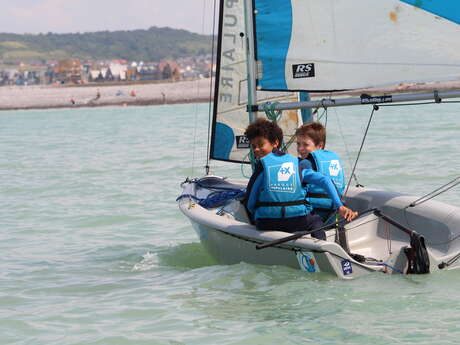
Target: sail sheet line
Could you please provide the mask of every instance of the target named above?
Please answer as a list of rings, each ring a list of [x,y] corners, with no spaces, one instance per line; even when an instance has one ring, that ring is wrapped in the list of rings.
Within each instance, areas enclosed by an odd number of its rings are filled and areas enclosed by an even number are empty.
[[[333,109],[335,116],[336,121],[337,119],[337,124],[340,136],[342,140],[343,146],[345,150],[347,162],[349,166],[347,167],[351,170],[353,166],[353,162],[346,138],[343,132],[342,126],[341,124],[340,117],[339,113],[336,108],[333,108]],[[356,174],[352,174],[351,176],[354,180],[357,186],[359,183],[358,178]],[[327,107],[324,111],[325,111],[327,115]]]
[[[353,177],[357,178],[356,177],[355,173],[358,162],[367,136],[374,113],[380,108],[378,106],[374,105],[372,109],[366,129],[363,138],[356,158],[347,186],[343,195],[343,199],[345,199],[352,181]]]

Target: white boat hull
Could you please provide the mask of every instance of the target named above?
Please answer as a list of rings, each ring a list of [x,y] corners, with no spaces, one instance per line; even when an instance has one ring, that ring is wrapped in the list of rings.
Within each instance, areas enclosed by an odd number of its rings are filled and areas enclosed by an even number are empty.
[[[256,245],[278,240],[291,234],[279,231],[259,231],[249,223],[243,206],[238,200],[219,207],[208,209],[204,208],[197,203],[195,198],[202,198],[210,193],[206,189],[198,188],[194,182],[183,184],[183,195],[190,195],[194,197],[183,197],[178,200],[180,210],[189,218],[204,248],[221,264],[233,264],[241,262],[269,265],[282,265],[303,270],[310,273],[322,272],[331,274],[344,279],[349,279],[368,274],[375,271],[389,273],[407,273],[408,261],[403,248],[409,247],[410,236],[370,212],[345,226],[350,252],[368,258],[363,262],[358,262],[335,241],[335,230],[327,230],[327,241],[316,240],[308,235],[296,240],[290,241],[260,250],[256,250]],[[347,205],[361,212],[376,207],[396,221],[424,236],[430,261],[430,272],[439,270],[439,264],[446,263],[460,253],[460,209],[439,202],[429,201],[418,206],[406,208],[416,198],[393,193],[362,188],[351,188],[348,194]],[[450,269],[458,267],[460,260],[455,260],[442,269]]]

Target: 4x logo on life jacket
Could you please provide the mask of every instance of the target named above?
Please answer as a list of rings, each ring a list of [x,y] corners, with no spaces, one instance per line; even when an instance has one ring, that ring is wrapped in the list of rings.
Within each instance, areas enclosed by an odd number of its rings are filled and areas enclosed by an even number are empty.
[[[286,162],[288,163],[283,163],[280,168],[277,175],[278,177],[278,181],[288,181],[290,178],[294,173],[294,164],[291,162]]]
[[[341,170],[341,166],[339,160],[331,160],[329,166],[329,172],[330,176],[338,176]]]
[[[294,177],[295,175],[295,170],[293,162],[286,162],[279,165],[268,166],[269,172],[269,190],[277,192],[288,192],[292,193],[296,191],[296,182]]]

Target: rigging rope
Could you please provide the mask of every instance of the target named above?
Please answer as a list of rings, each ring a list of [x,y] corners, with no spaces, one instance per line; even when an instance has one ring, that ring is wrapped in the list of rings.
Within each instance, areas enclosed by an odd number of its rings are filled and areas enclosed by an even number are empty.
[[[385,223],[385,231],[387,238],[387,245],[388,253],[391,254],[392,254],[392,250],[391,245],[392,244],[391,239],[391,230],[389,226],[389,223]]]
[[[340,120],[339,114],[335,108],[334,107],[334,112],[335,112],[339,130],[341,138],[345,148],[347,159],[350,169],[353,165],[350,152],[346,141],[343,132]],[[359,182],[356,175],[354,174],[350,176],[352,176],[357,186],[358,184],[359,186]]]
[[[248,178],[249,180],[250,176],[251,178],[252,172],[251,170],[251,174],[247,175],[246,174],[244,171],[244,166],[247,165],[242,162],[240,165],[240,169],[241,173],[244,178]],[[246,160],[247,157],[249,157],[249,152],[243,159],[243,161]]]
[[[317,117],[317,121],[319,122],[321,121],[324,116],[325,118],[325,122],[324,126],[327,127],[328,112],[328,108],[324,106],[322,114],[318,116]]]
[[[279,102],[272,102],[274,103],[264,104],[262,108],[262,109],[265,113],[267,118],[272,121],[276,123],[278,122],[282,115],[282,110],[277,110],[275,109]],[[284,142],[280,143],[280,150],[283,152],[287,152],[288,149],[290,145],[294,142],[296,136],[292,136],[285,144]]]
[[[277,110],[275,109],[279,102],[272,102],[274,103],[264,104],[263,103],[262,109],[265,113],[268,119],[277,123],[282,114],[282,112],[281,110]]]
[[[288,152],[289,147],[291,146],[296,139],[296,136],[294,135],[292,135],[288,141],[286,142],[288,143],[283,144],[281,150],[283,152]],[[287,136],[286,134],[285,136]]]
[[[350,186],[352,177],[354,176],[357,164],[363,147],[369,128],[374,114],[379,108],[379,106],[375,105],[374,105],[365,131],[364,135],[354,166],[344,194],[344,198],[346,197],[348,190]]]
[[[379,104],[380,107],[393,107],[400,106],[398,107],[404,106],[421,105],[434,104],[438,104],[441,102],[433,101],[429,101],[427,102],[419,102],[407,103],[397,104],[399,103],[393,104]],[[442,101],[443,105],[445,103],[460,103],[460,101]]]
[[[423,196],[411,203],[407,206],[404,208],[406,209],[410,207],[414,207],[423,203],[447,191],[460,184],[460,175],[449,182],[445,184],[431,192]]]
[[[217,0],[214,0],[213,5],[213,14],[212,35],[211,56],[210,79],[209,101],[208,114],[208,139],[206,157],[206,162],[205,171],[207,176],[209,173],[210,165],[209,167],[210,157],[211,133],[212,113],[212,107],[213,103],[212,100],[213,84],[213,79],[212,72],[214,64],[215,38],[216,11],[217,7],[216,4]],[[215,79],[214,83],[216,83]]]
[[[254,169],[256,163],[256,159],[253,152],[252,147],[250,147],[248,152],[243,158],[240,165],[241,172],[243,177],[248,178],[250,178],[251,175],[250,175],[248,176],[244,173],[243,168],[245,165],[244,161],[248,160],[251,166],[252,170],[251,169],[251,174]]]
[[[196,134],[197,132],[197,124],[198,110],[198,106],[199,105],[195,104],[194,121],[193,135],[192,156],[192,169],[191,173],[192,177],[194,175],[195,165],[195,156],[197,136]],[[202,15],[201,30],[203,34],[204,32],[204,26],[205,10],[206,6],[205,5],[206,1],[204,0],[203,0]],[[196,95],[198,98],[200,89],[199,81],[196,81]]]
[[[442,269],[449,266],[455,262],[460,258],[460,253],[454,256],[454,257],[450,259],[446,262],[441,262],[438,266],[438,268]]]

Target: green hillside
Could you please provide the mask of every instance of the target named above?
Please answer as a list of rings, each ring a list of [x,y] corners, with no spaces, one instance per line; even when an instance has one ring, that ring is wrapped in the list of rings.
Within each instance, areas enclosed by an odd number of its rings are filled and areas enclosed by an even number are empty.
[[[0,58],[5,64],[19,61],[28,62],[40,60],[69,58],[92,59],[124,59],[132,61],[158,61],[166,57],[175,58],[210,53],[212,37],[197,34],[186,31],[169,28],[162,28],[152,27],[147,30],[117,31],[110,32],[106,31],[87,33],[59,34],[50,33],[34,35],[30,34],[20,34],[0,33]]]

